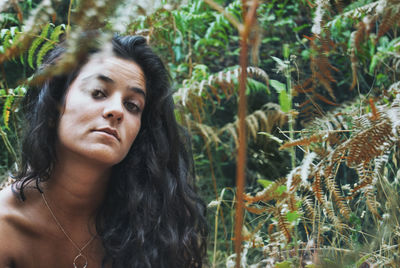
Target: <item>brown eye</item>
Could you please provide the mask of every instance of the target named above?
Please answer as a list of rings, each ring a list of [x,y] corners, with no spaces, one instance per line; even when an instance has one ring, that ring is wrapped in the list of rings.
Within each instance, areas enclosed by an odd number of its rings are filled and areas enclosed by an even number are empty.
[[[94,99],[100,99],[106,97],[105,93],[102,90],[96,89],[92,91],[92,94],[91,94]]]
[[[141,111],[139,106],[133,102],[125,102],[125,106],[128,111],[132,113],[137,113]]]

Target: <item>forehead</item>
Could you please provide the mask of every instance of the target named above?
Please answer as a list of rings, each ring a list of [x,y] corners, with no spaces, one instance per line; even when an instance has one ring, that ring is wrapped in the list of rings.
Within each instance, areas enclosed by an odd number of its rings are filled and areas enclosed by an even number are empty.
[[[140,86],[145,90],[145,77],[143,72],[140,66],[134,61],[118,57],[109,52],[101,52],[92,55],[89,60],[82,68],[78,75],[78,80],[85,82],[89,81],[94,80],[100,76],[110,77],[114,82],[121,83],[134,84],[131,86]]]

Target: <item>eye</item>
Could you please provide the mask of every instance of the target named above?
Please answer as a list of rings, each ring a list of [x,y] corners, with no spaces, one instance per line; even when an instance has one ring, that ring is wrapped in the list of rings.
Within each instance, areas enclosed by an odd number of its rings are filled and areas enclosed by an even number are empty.
[[[140,108],[136,103],[132,102],[126,101],[124,104],[127,110],[132,113],[137,113],[141,112],[141,109]]]
[[[106,95],[104,91],[100,89],[94,89],[91,94],[94,99],[101,99],[105,97],[106,97]]]

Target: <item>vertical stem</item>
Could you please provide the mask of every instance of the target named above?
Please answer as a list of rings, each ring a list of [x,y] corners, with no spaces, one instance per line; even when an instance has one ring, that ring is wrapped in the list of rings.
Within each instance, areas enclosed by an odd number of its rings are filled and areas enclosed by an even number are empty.
[[[243,214],[243,210],[244,206],[243,201],[243,197],[245,181],[246,155],[247,144],[246,137],[245,121],[247,106],[247,101],[245,93],[246,89],[247,71],[247,54],[248,50],[247,41],[242,39],[241,42],[240,61],[241,71],[239,83],[239,144],[237,160],[236,182],[237,192],[237,203],[235,219],[235,241],[236,263],[236,267],[240,268],[240,260],[242,236]]]
[[[237,192],[236,194],[237,202],[235,218],[235,230],[234,228],[235,238],[236,267],[240,268],[242,241],[242,231],[244,211],[244,205],[243,198],[245,182],[246,156],[247,145],[245,121],[247,108],[246,89],[248,58],[248,43],[247,43],[250,30],[256,16],[256,10],[258,6],[258,0],[253,0],[252,5],[247,13],[247,0],[242,0],[243,17],[245,23],[243,28],[240,32],[241,39],[240,44],[241,48],[239,62],[241,70],[239,81],[239,105],[238,109],[239,125],[238,129],[239,139],[239,145],[237,159],[236,182]]]
[[[17,162],[17,156],[7,136],[6,132],[4,132],[0,127],[0,136],[1,136],[6,147],[6,148],[10,154],[11,154],[14,159],[15,162]]]
[[[67,38],[68,38],[70,31],[71,14],[72,7],[73,1],[74,0],[70,0],[69,3],[68,12],[67,19],[67,23],[66,32]]]
[[[294,121],[292,107],[292,97],[293,97],[290,69],[290,64],[289,57],[290,53],[288,44],[284,44],[283,49],[283,51],[285,62],[287,66],[285,69],[285,72],[287,91],[290,105],[289,110],[288,118],[289,132],[290,141],[294,141]],[[291,169],[295,168],[295,148],[293,145],[291,148],[290,146],[291,164]]]
[[[5,71],[4,66],[4,64],[1,64],[1,72],[4,80],[4,84],[6,88],[6,95],[9,95],[10,94],[8,85]]]

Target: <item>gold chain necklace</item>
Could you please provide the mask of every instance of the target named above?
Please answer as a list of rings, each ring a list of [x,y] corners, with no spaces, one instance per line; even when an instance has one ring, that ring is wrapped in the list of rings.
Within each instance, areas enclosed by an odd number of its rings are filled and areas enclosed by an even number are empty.
[[[92,236],[81,249],[78,246],[71,238],[67,233],[53,212],[48,203],[45,197],[45,195],[42,191],[41,195],[43,200],[45,204],[52,216],[57,225],[68,239],[75,248],[77,249],[78,253],[76,257],[74,259],[73,264],[74,268],[78,268],[77,263],[78,259],[82,259],[85,263],[82,268],[86,268],[88,264],[88,261],[86,256],[82,254],[83,250],[94,240],[95,236]]]

